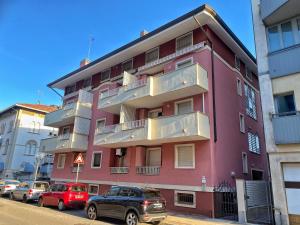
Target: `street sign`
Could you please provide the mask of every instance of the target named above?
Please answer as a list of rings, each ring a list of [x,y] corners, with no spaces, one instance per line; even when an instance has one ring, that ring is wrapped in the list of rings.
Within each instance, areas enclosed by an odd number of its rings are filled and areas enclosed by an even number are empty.
[[[74,162],[74,164],[84,164],[84,162],[83,155],[80,153],[79,153]]]

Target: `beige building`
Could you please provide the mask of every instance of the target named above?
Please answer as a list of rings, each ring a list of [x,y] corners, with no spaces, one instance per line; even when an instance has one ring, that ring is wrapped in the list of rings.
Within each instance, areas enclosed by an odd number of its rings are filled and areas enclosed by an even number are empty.
[[[269,158],[274,200],[275,218],[276,224],[300,224],[300,112],[300,65],[299,61],[300,55],[300,0],[252,0],[252,7],[257,59],[259,79],[261,91],[261,95],[267,150]]]

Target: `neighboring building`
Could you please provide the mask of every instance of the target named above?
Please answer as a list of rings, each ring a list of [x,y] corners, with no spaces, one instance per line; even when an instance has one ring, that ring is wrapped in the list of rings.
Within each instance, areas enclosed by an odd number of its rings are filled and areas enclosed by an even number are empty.
[[[0,178],[28,179],[33,178],[35,173],[37,164],[42,165],[37,159],[40,140],[57,133],[57,129],[51,127],[43,126],[45,114],[58,109],[57,107],[37,104],[27,104],[19,103],[21,104],[16,104],[0,112]],[[49,177],[48,173],[43,175]]]
[[[234,184],[235,178],[254,179],[268,179],[258,79],[256,73],[256,63],[253,57],[221,19],[210,7],[204,5],[149,33],[143,32],[140,38],[88,64],[81,63],[80,68],[49,84],[48,87],[66,90],[62,109],[46,115],[45,125],[59,128],[59,137],[43,140],[41,146],[46,152],[55,153],[54,167],[52,177],[53,181],[74,181],[76,176],[76,165],[72,163],[80,151],[85,157],[85,164],[80,168],[79,181],[88,184],[90,195],[102,193],[112,185],[148,186],[160,189],[167,201],[168,209],[214,216],[214,187],[225,181]],[[211,48],[207,35],[215,47],[212,61]],[[196,20],[204,26],[202,30]]]
[[[300,224],[300,116],[299,112],[300,106],[300,17],[300,0],[252,0],[252,7],[254,28],[256,47],[259,79],[261,90],[261,95],[267,151],[269,158],[274,200],[275,216],[276,224]]]

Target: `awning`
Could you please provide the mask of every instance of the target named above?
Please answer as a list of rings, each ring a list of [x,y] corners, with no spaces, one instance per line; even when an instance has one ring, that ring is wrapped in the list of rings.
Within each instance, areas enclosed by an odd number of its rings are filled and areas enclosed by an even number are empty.
[[[32,164],[28,162],[23,162],[25,163],[22,163],[20,171],[22,172],[29,173],[33,173],[35,169],[33,165]]]
[[[0,171],[1,173],[4,169],[4,162],[0,162]]]

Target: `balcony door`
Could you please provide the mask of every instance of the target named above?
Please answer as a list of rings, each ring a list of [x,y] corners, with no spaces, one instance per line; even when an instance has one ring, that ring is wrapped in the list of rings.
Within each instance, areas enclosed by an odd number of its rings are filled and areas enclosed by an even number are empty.
[[[146,165],[149,166],[161,166],[161,148],[149,148],[147,149],[146,160]]]

